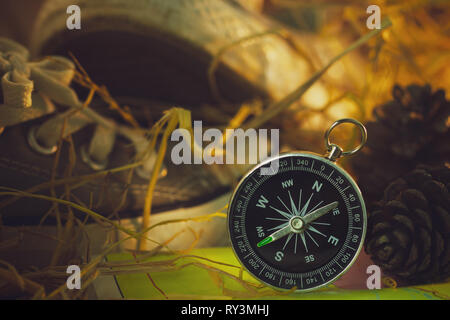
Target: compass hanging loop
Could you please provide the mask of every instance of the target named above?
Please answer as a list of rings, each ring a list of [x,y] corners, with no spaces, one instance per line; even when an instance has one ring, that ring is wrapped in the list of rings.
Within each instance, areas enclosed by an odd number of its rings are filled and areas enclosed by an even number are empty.
[[[367,140],[367,130],[365,126],[360,122],[354,119],[349,118],[345,118],[336,121],[331,125],[325,133],[325,142],[327,150],[326,158],[332,161],[336,161],[339,157],[344,156],[355,154],[357,152],[363,147]],[[345,151],[339,146],[335,144],[330,142],[330,136],[333,129],[337,126],[344,123],[350,123],[356,125],[360,129],[361,135],[361,141],[359,145],[353,150]]]

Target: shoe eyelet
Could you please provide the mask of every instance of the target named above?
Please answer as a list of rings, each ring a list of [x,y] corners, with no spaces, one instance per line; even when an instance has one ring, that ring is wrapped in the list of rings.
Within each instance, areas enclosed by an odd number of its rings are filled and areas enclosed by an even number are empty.
[[[40,145],[36,137],[36,133],[37,127],[36,126],[32,127],[31,127],[28,133],[27,140],[30,146],[33,150],[37,152],[45,155],[49,155],[54,154],[57,150],[58,147],[56,145],[49,147],[47,147]]]
[[[104,170],[107,166],[108,163],[106,159],[104,162],[100,162],[96,161],[91,158],[87,149],[86,145],[82,145],[80,149],[81,154],[81,158],[83,162],[84,162],[91,167],[91,169],[95,170],[96,171]]]

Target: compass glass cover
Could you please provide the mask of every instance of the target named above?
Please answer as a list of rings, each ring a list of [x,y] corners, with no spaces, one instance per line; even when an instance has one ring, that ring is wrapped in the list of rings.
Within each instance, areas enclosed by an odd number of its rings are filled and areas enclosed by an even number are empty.
[[[359,189],[348,174],[332,162],[320,156],[306,153],[283,155],[277,158],[278,169],[275,175],[261,175],[260,167],[269,167],[270,162],[257,166],[242,180],[234,194],[230,205],[228,221],[232,245],[237,257],[251,274],[265,283],[278,288],[287,289],[295,287],[299,290],[309,290],[332,282],[350,266],[360,249],[366,226],[366,216],[364,204]],[[283,229],[291,231],[274,241],[270,235],[277,236],[276,232]],[[300,229],[291,229],[289,224],[302,221]],[[327,206],[332,208],[326,212]]]

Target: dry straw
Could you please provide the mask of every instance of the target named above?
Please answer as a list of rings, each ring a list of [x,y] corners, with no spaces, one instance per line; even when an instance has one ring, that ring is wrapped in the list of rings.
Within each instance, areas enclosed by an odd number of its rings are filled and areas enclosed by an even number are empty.
[[[167,148],[167,141],[172,131],[178,128],[191,129],[191,112],[181,108],[169,108],[147,133],[149,138],[147,152],[152,152],[160,140],[155,167],[148,183],[143,212],[143,222],[140,230],[131,230],[121,225],[118,213],[120,207],[107,217],[92,210],[92,199],[87,204],[75,198],[72,191],[94,179],[107,178],[116,172],[128,172],[130,180],[134,169],[142,164],[140,155],[130,164],[81,176],[73,176],[72,171],[77,159],[70,136],[59,143],[69,143],[69,158],[63,178],[56,178],[56,168],[61,164],[59,151],[55,156],[51,180],[26,190],[17,190],[5,187],[0,188],[0,210],[14,202],[26,198],[34,198],[52,202],[52,207],[44,216],[43,220],[50,216],[56,217],[58,231],[55,240],[58,244],[48,268],[19,270],[8,261],[0,260],[0,297],[18,297],[36,299],[69,299],[85,297],[89,287],[99,275],[146,274],[163,299],[210,299],[251,298],[287,294],[244,280],[242,267],[190,254],[201,235],[190,229],[182,230],[194,234],[194,240],[189,248],[181,252],[174,252],[168,245],[181,234],[177,233],[161,244],[148,237],[148,231],[163,225],[185,221],[205,221],[216,217],[225,218],[225,207],[217,212],[194,218],[169,220],[150,226],[153,193]],[[422,1],[408,1],[391,4],[377,1],[384,8],[383,15],[391,18],[383,20],[382,29],[368,32],[361,24],[361,1],[345,1],[346,6],[341,8],[335,1],[316,1],[315,6],[322,8],[332,7],[342,14],[326,23],[316,37],[327,39],[335,31],[350,26],[355,41],[322,66],[318,66],[314,56],[308,49],[295,44],[295,32],[282,26],[271,31],[244,38],[218,51],[210,66],[207,74],[212,91],[220,103],[227,103],[218,90],[214,75],[222,56],[229,50],[255,38],[276,35],[287,38],[316,71],[311,78],[283,99],[265,108],[259,103],[245,103],[230,121],[229,127],[261,127],[285,112],[293,112],[296,117],[289,117],[293,127],[298,128],[311,113],[325,114],[334,105],[345,100],[358,105],[361,117],[365,117],[372,106],[387,97],[392,83],[409,81],[416,79],[433,83],[439,81],[443,87],[450,85],[444,70],[450,49],[450,44],[447,34],[450,25],[441,26],[434,22],[427,10],[432,4]],[[80,236],[88,237],[85,226],[88,217],[105,228],[119,231],[126,235],[118,240],[111,240],[100,254],[91,259],[88,245],[85,255],[86,263],[82,264],[82,289],[75,294],[66,290],[66,268],[68,260],[67,256]],[[172,295],[164,292],[164,284],[156,283],[152,274],[159,272],[170,272],[183,269],[190,266],[206,270],[212,281],[222,292],[222,296],[188,295]],[[363,71],[366,75],[364,85],[354,92],[327,77],[327,71],[347,54],[362,46],[369,49],[369,58]],[[98,95],[132,127],[143,131],[127,107],[121,107],[104,86],[96,85],[73,55],[72,57],[77,66],[75,81],[90,90],[83,107],[88,109],[94,95]],[[313,110],[303,108],[292,108],[319,78],[330,87],[338,88],[336,94],[329,94],[330,99],[320,108]],[[105,262],[104,257],[120,248],[122,244],[133,238],[141,240],[139,254],[126,261]],[[0,242],[0,252],[16,247],[22,240],[21,234],[29,232],[40,233],[23,228],[17,237]],[[310,6],[310,2],[302,1],[279,0],[272,3],[281,8],[294,8]],[[163,250],[176,254],[175,258],[152,261],[147,260]],[[225,278],[240,284],[241,290],[230,289],[225,284]],[[221,265],[237,270],[238,276],[222,270]],[[158,244],[151,250],[145,250],[147,241]],[[54,188],[64,186],[64,194],[57,195]],[[85,219],[79,219],[73,214],[74,210],[85,215]],[[46,190],[51,191],[49,196],[38,193]],[[412,18],[416,20],[416,25],[406,21]],[[127,194],[126,189],[123,194],[123,201]],[[0,222],[0,235],[3,227]],[[40,234],[43,238],[49,235]],[[391,26],[389,30],[381,32]]]

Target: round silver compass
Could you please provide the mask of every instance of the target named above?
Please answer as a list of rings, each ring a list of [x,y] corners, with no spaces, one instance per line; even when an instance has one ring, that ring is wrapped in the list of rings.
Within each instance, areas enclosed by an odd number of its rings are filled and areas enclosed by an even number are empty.
[[[361,145],[366,141],[366,132],[362,124],[351,119],[344,119],[335,123],[326,133],[328,154],[324,156],[307,152],[299,152],[283,154],[267,160],[253,168],[240,182],[231,199],[228,212],[228,226],[233,249],[240,262],[254,277],[271,286],[281,289],[290,289],[294,287],[299,291],[308,291],[331,283],[348,270],[356,258],[361,249],[366,231],[367,220],[364,200],[358,187],[349,174],[335,163],[336,159],[342,155],[353,153],[353,151],[345,152],[338,146],[329,142],[328,136],[333,128],[339,123],[350,122],[360,126],[363,137]],[[262,176],[260,168],[277,167],[276,173]]]

